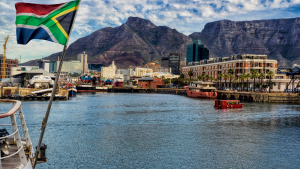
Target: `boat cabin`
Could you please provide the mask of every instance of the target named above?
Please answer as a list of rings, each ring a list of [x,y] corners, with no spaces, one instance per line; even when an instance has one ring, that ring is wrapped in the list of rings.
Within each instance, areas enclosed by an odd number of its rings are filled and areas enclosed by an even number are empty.
[[[224,109],[227,108],[241,108],[245,105],[243,104],[242,103],[241,105],[240,100],[215,100],[215,106],[213,107],[218,108]]]
[[[201,82],[197,81],[199,82],[192,82],[190,86],[188,86],[190,91],[201,92],[213,92],[217,89],[214,87],[213,86],[214,83],[212,82],[205,82],[199,81]]]

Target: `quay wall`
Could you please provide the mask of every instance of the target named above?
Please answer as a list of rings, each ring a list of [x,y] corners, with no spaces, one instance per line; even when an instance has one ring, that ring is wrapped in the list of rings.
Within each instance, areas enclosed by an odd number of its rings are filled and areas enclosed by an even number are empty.
[[[29,95],[32,93],[30,92],[41,90],[43,89],[27,88],[10,87],[3,87],[1,88],[0,89],[0,98],[3,95],[7,95],[5,94],[10,93],[10,95],[19,95],[20,97],[24,97]],[[62,96],[64,96],[68,101],[69,96],[68,95],[68,90],[63,88],[60,88],[58,92],[59,95]],[[6,96],[9,97],[11,96]]]
[[[153,93],[168,94],[185,95],[186,95],[186,93],[185,89],[181,89],[165,88],[158,88],[154,89],[146,88],[134,88],[118,87],[113,87],[108,90],[108,92],[114,92],[131,93]]]
[[[300,103],[300,97],[298,93],[262,93],[246,92],[242,92],[224,91],[217,91],[218,97],[218,99],[231,100],[240,100],[244,102],[254,102],[273,103]]]

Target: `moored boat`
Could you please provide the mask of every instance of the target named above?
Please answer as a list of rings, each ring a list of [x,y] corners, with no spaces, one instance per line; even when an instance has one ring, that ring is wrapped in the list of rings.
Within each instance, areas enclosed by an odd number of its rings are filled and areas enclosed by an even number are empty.
[[[69,97],[75,97],[77,94],[77,90],[76,86],[75,86],[72,84],[68,84],[67,87]]]
[[[187,96],[190,97],[200,98],[215,99],[217,98],[217,94],[216,90],[215,92],[216,88],[211,86],[214,84],[211,82],[206,82],[198,81],[196,82],[192,82],[191,85],[187,86],[184,87],[187,93]]]
[[[240,103],[240,100],[215,100],[215,104],[214,107],[218,109],[222,109],[233,108],[243,108],[244,104]]]

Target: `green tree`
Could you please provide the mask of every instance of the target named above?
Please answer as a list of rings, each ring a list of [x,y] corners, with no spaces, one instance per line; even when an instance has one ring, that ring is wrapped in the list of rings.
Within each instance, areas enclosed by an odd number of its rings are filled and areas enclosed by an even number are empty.
[[[260,92],[262,92],[263,78],[264,80],[266,75],[264,73],[260,73],[258,77],[260,80]]]
[[[184,74],[182,72],[179,77],[180,79],[184,79]]]
[[[251,71],[251,78],[253,78],[254,80],[254,86],[253,84],[254,88],[254,93],[255,91],[255,79],[256,79],[259,77],[258,70],[254,69],[252,70]]]
[[[203,79],[202,78],[202,76],[200,75],[196,78],[199,80]]]
[[[271,81],[272,77],[276,76],[275,75],[273,71],[269,71],[268,73],[267,71],[267,75],[269,78],[269,93],[271,93]],[[276,84],[275,83],[275,85],[276,85]]]
[[[235,89],[236,87],[236,83],[238,83],[238,78],[234,78],[233,80],[234,86]]]
[[[247,73],[245,76],[245,77],[247,80],[247,92],[249,92],[249,78],[251,78],[251,74]]]
[[[210,77],[208,74],[206,75],[205,76],[206,81],[208,81]]]
[[[233,69],[229,69],[228,72],[228,76],[230,80],[231,89],[232,88],[233,88],[232,84],[232,80],[234,72],[234,70]]]
[[[188,73],[188,74],[190,78],[190,80],[193,75],[193,71],[191,69]]]
[[[240,80],[241,78],[242,86],[241,91],[245,90],[244,89],[244,81],[246,78],[246,74],[244,73],[240,75],[239,78]]]
[[[219,82],[218,87],[220,88],[221,79],[223,76],[223,74],[221,72],[219,75],[218,73]]]
[[[229,77],[228,74],[224,74],[224,76],[223,76],[225,80],[225,85],[227,88],[227,86],[226,82]]]

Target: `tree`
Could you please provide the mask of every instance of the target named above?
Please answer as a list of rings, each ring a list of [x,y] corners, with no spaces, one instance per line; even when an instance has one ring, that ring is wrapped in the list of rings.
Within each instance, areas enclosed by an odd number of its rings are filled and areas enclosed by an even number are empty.
[[[240,75],[239,78],[240,78],[242,83],[242,87],[241,91],[245,90],[244,89],[244,81],[246,78],[246,74],[244,73]]]
[[[203,81],[205,81],[205,76],[206,76],[204,72],[201,74],[202,80]]]
[[[233,88],[232,84],[231,80],[232,82],[233,73],[234,75],[234,70],[233,69],[229,69],[228,72],[228,77],[230,78],[230,82],[231,88]]]
[[[269,78],[269,93],[271,93],[271,80],[274,75],[275,77],[275,75],[273,71],[269,71],[268,70],[267,75]],[[275,83],[274,87],[276,85]]]
[[[226,81],[229,77],[228,74],[224,74],[224,76],[223,76],[225,80],[225,86],[228,86],[226,85]]]
[[[220,88],[221,79],[223,76],[223,74],[222,73],[218,74],[219,82],[218,88],[219,87]]]
[[[193,75],[193,71],[191,69],[188,73],[188,74],[190,78],[190,80]]]
[[[251,79],[251,74],[247,73],[246,75],[245,73],[245,77],[247,80],[247,92],[249,92],[249,81],[248,81],[250,77]]]
[[[205,74],[206,81],[208,81],[210,77],[208,74],[206,76]]]
[[[233,83],[236,84],[238,82],[238,78],[235,78],[233,79]],[[236,87],[233,87],[236,88]],[[235,85],[234,85],[235,86]]]
[[[202,76],[200,75],[196,78],[199,80],[203,79],[202,78]]]
[[[262,83],[263,83],[262,79],[264,79],[266,75],[264,73],[260,73],[258,77],[259,78],[261,82],[260,83],[260,92],[262,92]]]
[[[258,78],[259,74],[258,75],[258,70],[254,69],[252,70],[251,71],[251,78],[253,78],[254,80],[254,86],[253,84],[254,88],[254,93],[255,91],[255,78],[256,80]]]
[[[180,79],[184,79],[184,74],[182,72],[179,77]]]

